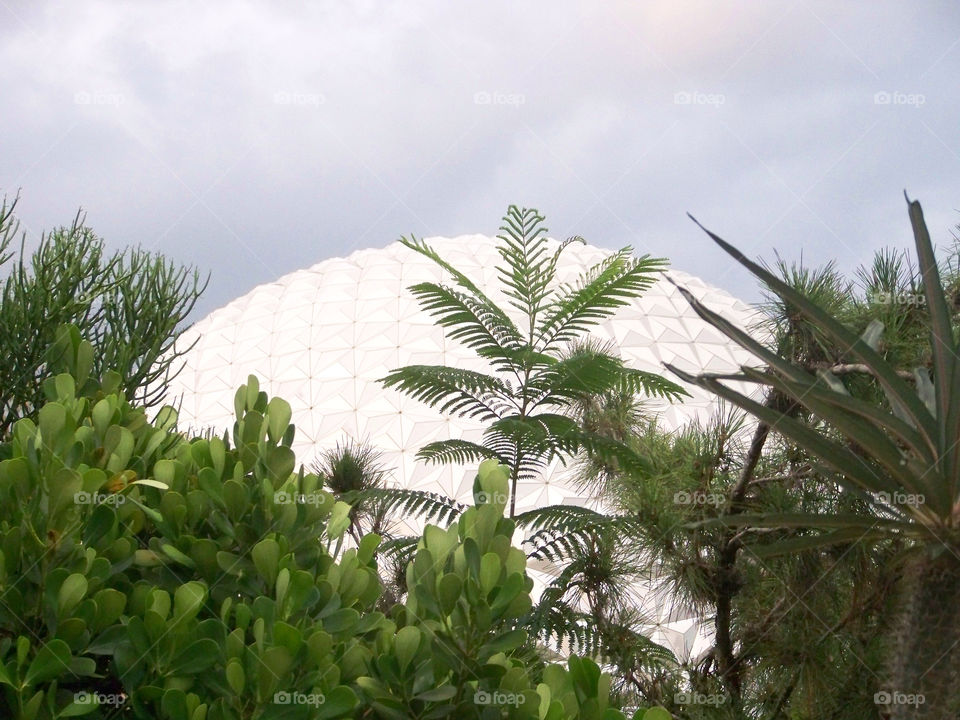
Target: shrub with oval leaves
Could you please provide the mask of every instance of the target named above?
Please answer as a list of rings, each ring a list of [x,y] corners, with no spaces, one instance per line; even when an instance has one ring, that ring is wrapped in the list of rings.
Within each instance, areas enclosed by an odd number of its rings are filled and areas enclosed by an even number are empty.
[[[64,327],[57,337],[69,349],[61,372],[44,383],[46,401],[37,418],[17,421],[0,463],[0,714],[15,720],[128,717],[170,720],[286,720],[334,718],[575,718],[612,720],[624,714],[607,706],[608,679],[592,661],[571,658],[566,668],[536,662],[518,621],[531,606],[525,555],[511,545],[514,523],[503,517],[503,506],[483,500],[506,497],[506,468],[485,462],[476,481],[477,504],[447,530],[429,526],[408,569],[410,596],[387,616],[375,609],[382,588],[377,573],[378,535],[369,534],[347,548],[343,537],[350,523],[350,508],[322,489],[320,478],[295,467],[290,405],[261,391],[254,376],[236,392],[234,431],[221,437],[188,438],[175,430],[176,412],[165,407],[152,420],[125,398],[115,373],[79,387],[70,370],[93,350],[74,328]]]

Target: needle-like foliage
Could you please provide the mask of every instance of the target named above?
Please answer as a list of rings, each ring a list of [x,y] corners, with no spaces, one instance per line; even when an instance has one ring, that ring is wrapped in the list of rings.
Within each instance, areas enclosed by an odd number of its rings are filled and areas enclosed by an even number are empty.
[[[836,483],[845,496],[861,502],[846,511],[731,512],[710,522],[709,526],[788,532],[788,537],[762,548],[764,556],[841,546],[854,547],[886,542],[904,543],[907,547],[899,605],[899,627],[891,647],[889,684],[879,695],[890,700],[890,718],[955,717],[960,713],[960,629],[954,601],[960,591],[960,344],[957,337],[957,306],[944,290],[941,274],[919,202],[907,200],[919,267],[918,284],[898,282],[902,262],[897,255],[880,255],[868,273],[868,292],[886,294],[889,304],[917,304],[927,333],[928,362],[909,373],[892,362],[884,344],[889,332],[876,317],[862,332],[704,228],[720,247],[754,274],[823,340],[842,350],[841,362],[816,368],[767,347],[702,304],[688,292],[683,293],[700,316],[757,356],[759,367],[743,367],[740,374],[692,376],[671,367],[678,376],[701,385],[757,417],[761,423],[807,453],[813,470]],[[728,386],[732,379],[765,387],[769,396],[786,398],[791,411],[740,393]],[[875,399],[852,393],[845,379],[851,375],[869,378],[878,388]],[[811,426],[796,411],[815,419],[822,427]]]
[[[46,355],[61,324],[72,324],[99,349],[86,370],[89,377],[98,377],[108,370],[118,371],[127,398],[153,408],[164,400],[171,377],[178,371],[189,347],[174,347],[174,341],[184,328],[183,324],[206,285],[194,269],[177,266],[159,255],[136,249],[111,253],[78,214],[71,226],[60,228],[42,237],[33,254],[28,254],[22,237],[18,253],[9,250],[19,232],[14,201],[0,205],[0,266],[10,263],[0,284],[0,370],[0,439],[8,435],[16,418],[34,415],[46,399],[41,388],[59,359]]]

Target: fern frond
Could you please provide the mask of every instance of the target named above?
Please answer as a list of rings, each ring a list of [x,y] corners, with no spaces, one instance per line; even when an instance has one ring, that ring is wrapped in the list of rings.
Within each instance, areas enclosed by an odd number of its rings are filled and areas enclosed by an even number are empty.
[[[558,563],[562,562],[581,552],[584,547],[585,537],[590,535],[591,531],[586,529],[581,529],[570,532],[560,532],[552,530],[541,530],[536,532],[523,542],[533,548],[526,554],[529,560],[543,560]]]
[[[588,349],[564,358],[548,366],[531,377],[528,386],[534,399],[533,408],[543,405],[560,407],[565,406],[589,396],[600,394],[616,388],[625,380],[622,360],[608,353]]]
[[[384,541],[379,547],[377,551],[380,556],[390,557],[412,555],[421,539],[421,536],[402,536]]]
[[[506,265],[498,267],[499,276],[512,306],[519,310],[533,323],[543,301],[549,293],[549,286],[553,278],[550,268],[555,267],[547,256],[546,228],[542,225],[544,218],[534,209],[520,208],[510,205],[503,219],[504,223],[500,229],[502,233],[496,237],[504,242],[497,248]]]
[[[440,412],[448,412],[485,421],[498,418],[499,414],[489,402],[492,396],[505,400],[510,399],[510,390],[499,378],[474,371],[439,365],[411,365],[394,370],[381,380],[384,387],[397,389],[415,399],[432,406],[439,406]]]
[[[532,559],[546,559],[556,562],[578,557],[587,557],[597,552],[598,543],[619,547],[628,545],[629,539],[636,537],[641,529],[639,520],[633,516],[619,515],[607,515],[585,508],[574,506],[553,506],[526,512],[517,518],[518,526],[538,528],[524,543],[534,549],[527,555]]]
[[[357,502],[374,502],[386,512],[405,517],[422,517],[428,522],[448,523],[453,521],[468,507],[442,494],[402,488],[373,488],[355,494],[351,499]]]
[[[521,335],[512,320],[484,293],[469,278],[446,261],[432,248],[423,241],[411,236],[411,239],[401,238],[399,242],[409,248],[427,257],[448,272],[458,286],[462,288],[489,314],[489,318],[495,318],[497,327],[505,331],[511,331],[515,338],[518,345],[524,343]]]
[[[592,509],[575,505],[552,505],[538,508],[516,515],[513,519],[518,528],[534,527],[540,529],[560,530],[564,531],[579,524],[596,523],[608,516]]]
[[[451,328],[447,337],[458,340],[481,356],[489,359],[498,370],[510,372],[515,364],[512,352],[523,346],[519,331],[511,319],[498,307],[484,297],[479,298],[436,283],[425,282],[410,286],[409,290],[418,300],[422,309],[437,319],[436,323],[442,327]]]
[[[657,397],[671,400],[675,400],[685,397],[689,397],[690,393],[682,386],[656,374],[636,369],[623,367],[615,391],[633,394],[640,394],[650,397]]]
[[[580,655],[594,656],[599,646],[599,635],[589,614],[575,610],[561,601],[554,603],[546,591],[540,601],[525,619],[524,626],[532,637],[547,642],[554,642],[560,647]]]
[[[489,458],[493,458],[507,465],[507,456],[498,454],[495,450],[473,442],[459,439],[450,439],[427,444],[418,451],[416,457],[430,463],[444,464],[449,463],[467,464],[480,461]]]
[[[653,285],[656,275],[665,268],[666,260],[647,257],[632,258],[632,248],[626,247],[606,258],[582,275],[574,286],[565,286],[546,310],[546,314],[537,328],[537,345],[542,351],[573,340],[603,320],[613,315],[618,308],[628,305],[630,301]]]

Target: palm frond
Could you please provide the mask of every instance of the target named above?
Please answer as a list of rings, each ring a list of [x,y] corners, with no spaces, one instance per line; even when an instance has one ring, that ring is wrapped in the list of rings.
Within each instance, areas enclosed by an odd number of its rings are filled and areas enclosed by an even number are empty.
[[[445,260],[432,248],[423,241],[412,236],[409,240],[405,238],[400,239],[401,244],[427,257],[449,273],[459,287],[464,289],[490,319],[495,319],[497,328],[506,333],[513,336],[517,345],[523,344],[523,338],[513,322],[475,283]]]
[[[684,397],[689,397],[690,393],[683,387],[658,374],[631,368],[624,367],[621,371],[619,380],[615,390],[620,393],[639,394],[649,397],[656,397],[671,400],[678,400]]]
[[[564,286],[557,292],[557,296],[545,309],[543,318],[536,328],[537,346],[543,350],[559,346],[575,339],[603,320],[613,315],[618,308],[625,306],[654,283],[656,274],[664,269],[666,261],[649,257],[633,258],[631,248],[627,247],[609,256],[585,273],[574,286]]]
[[[350,439],[343,443],[338,441],[335,448],[323,452],[318,460],[313,464],[312,469],[323,481],[325,486],[338,496],[351,492],[383,486],[386,474],[382,459],[382,452],[368,443],[359,443]]]
[[[484,297],[478,297],[433,282],[424,282],[409,287],[410,292],[419,300],[421,308],[433,316],[441,327],[450,328],[448,336],[459,341],[482,357],[488,358],[497,370],[511,371],[515,364],[512,354],[522,347],[519,332],[514,323],[495,305]]]
[[[718,236],[705,228],[692,218],[721,248],[788,302],[813,323],[837,346],[848,349],[849,354],[870,368],[886,393],[892,406],[901,410],[923,436],[933,452],[936,452],[938,434],[934,420],[915,392],[883,358],[879,353],[854,332],[796,290],[758,264],[750,260],[738,250]],[[691,305],[699,315],[704,306],[697,302]],[[705,316],[700,316],[726,333],[726,329],[720,327]]]
[[[357,503],[374,503],[385,512],[404,517],[423,517],[426,522],[451,523],[468,507],[443,494],[402,488],[372,488],[352,495],[349,500]]]
[[[504,464],[508,464],[509,456],[498,454],[495,450],[480,444],[460,439],[452,439],[429,443],[422,447],[417,453],[416,457],[431,463],[443,464],[448,463],[466,464],[481,461],[488,458],[493,458]]]
[[[935,390],[936,414],[939,428],[938,439],[939,457],[947,481],[942,489],[942,496],[952,505],[957,501],[960,482],[960,405],[957,400],[960,393],[960,343],[954,334],[953,319],[948,307],[940,276],[940,272],[920,204],[907,198],[909,213],[914,234],[926,302],[930,312],[930,326],[934,371],[936,379]]]
[[[452,367],[436,365],[410,365],[393,371],[381,380],[385,388],[395,388],[415,399],[434,407],[439,406],[440,412],[449,412],[484,421],[498,418],[499,414],[491,400],[496,397],[503,401],[510,401],[510,390],[499,378],[479,372]]]
[[[768,407],[727,387],[711,376],[692,376],[668,364],[670,370],[686,381],[697,384],[754,415],[783,435],[809,450],[827,466],[836,472],[836,481],[853,492],[895,492],[898,486],[882,470],[869,460],[858,455],[850,448],[831,441],[820,432],[806,424]]]
[[[503,219],[504,223],[500,229],[502,234],[496,236],[504,242],[497,248],[506,265],[498,267],[498,272],[510,304],[521,312],[533,323],[544,299],[549,293],[556,263],[548,256],[546,229],[543,225],[544,218],[536,210],[510,205]]]

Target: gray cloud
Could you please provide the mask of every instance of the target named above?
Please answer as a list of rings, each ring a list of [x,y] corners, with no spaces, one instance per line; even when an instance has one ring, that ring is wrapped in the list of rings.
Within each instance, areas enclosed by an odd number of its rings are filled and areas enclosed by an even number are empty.
[[[759,292],[685,217],[687,211],[754,255],[822,262],[835,258],[848,271],[882,245],[909,242],[902,188],[923,201],[934,237],[947,244],[960,206],[960,93],[955,82],[960,55],[960,10],[949,2],[839,4],[822,2],[487,3],[473,7],[439,2],[387,3],[41,3],[24,7],[1,0],[0,65],[4,78],[0,141],[0,192],[23,191],[19,214],[31,235],[69,221],[81,205],[91,225],[112,245],[141,244],[214,273],[198,315],[286,272],[362,247],[382,246],[404,234],[492,233],[508,202],[539,207],[557,236],[578,234],[603,247],[632,244],[749,300]]]

